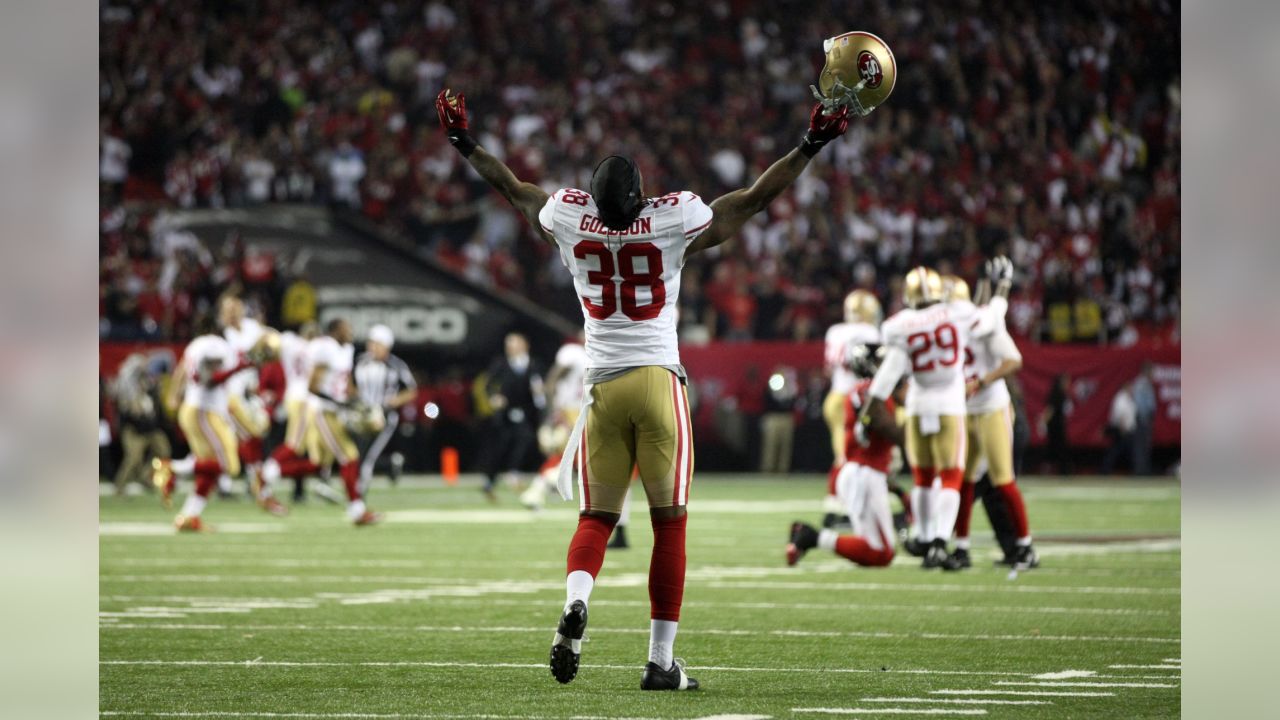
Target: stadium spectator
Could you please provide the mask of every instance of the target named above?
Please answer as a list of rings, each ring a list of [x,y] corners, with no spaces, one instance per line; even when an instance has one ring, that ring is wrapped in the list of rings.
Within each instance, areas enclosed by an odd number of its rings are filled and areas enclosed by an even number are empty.
[[[832,7],[826,18],[765,2],[673,4],[641,0],[605,4],[534,4],[505,0],[454,7],[422,0],[316,4],[292,0],[200,12],[197,0],[111,0],[100,16],[100,124],[104,219],[134,227],[101,230],[105,331],[111,336],[185,336],[200,302],[172,325],[148,329],[136,299],[142,288],[118,262],[153,264],[173,251],[139,259],[124,236],[155,240],[159,229],[145,226],[155,206],[218,207],[276,201],[326,201],[359,212],[476,280],[535,298],[555,297],[564,269],[520,222],[493,209],[483,184],[458,182],[466,171],[430,126],[430,101],[443,84],[465,85],[485,122],[476,136],[520,173],[549,186],[583,185],[597,160],[615,151],[634,152],[653,188],[694,187],[711,197],[755,173],[789,135],[817,73],[821,37],[840,27],[872,27],[889,40],[901,62],[898,91],[770,210],[752,221],[726,259],[691,261],[686,286],[713,284],[719,267],[736,267],[724,297],[682,291],[683,329],[704,329],[707,337],[811,338],[836,317],[840,297],[856,284],[896,298],[892,279],[912,263],[950,260],[953,271],[970,272],[982,256],[1006,251],[1024,271],[1010,330],[1035,340],[1133,342],[1142,337],[1177,337],[1180,302],[1180,163],[1179,14],[1176,5],[1111,2],[918,6],[881,1]],[[511,40],[509,27],[556,27],[557,32]],[[678,106],[684,119],[673,122],[651,108]],[[731,292],[739,281],[751,290],[752,303]],[[447,43],[454,33],[465,33],[470,43]]]
[[[1153,424],[1157,406],[1155,392],[1152,380],[1153,366],[1150,361],[1145,361],[1142,366],[1139,376],[1133,381],[1131,390],[1135,407],[1135,422],[1132,445],[1132,467],[1135,475],[1151,475],[1151,451]]]

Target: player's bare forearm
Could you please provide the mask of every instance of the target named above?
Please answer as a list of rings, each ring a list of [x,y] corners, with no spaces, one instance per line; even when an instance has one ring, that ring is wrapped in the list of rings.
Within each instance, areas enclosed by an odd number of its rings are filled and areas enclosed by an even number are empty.
[[[763,210],[797,179],[811,160],[796,148],[786,155],[771,165],[750,187],[730,192],[713,201],[710,206],[714,214],[713,224],[691,244],[687,252],[692,254],[721,244],[736,234],[750,217]]]
[[[546,239],[539,226],[538,215],[550,195],[535,184],[520,181],[506,165],[481,147],[476,147],[467,160],[482,178],[516,208],[535,229]]]

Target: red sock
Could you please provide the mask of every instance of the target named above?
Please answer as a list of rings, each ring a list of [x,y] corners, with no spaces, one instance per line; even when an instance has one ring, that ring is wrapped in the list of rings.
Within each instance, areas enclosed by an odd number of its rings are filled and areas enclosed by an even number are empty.
[[[353,502],[361,499],[361,495],[358,487],[360,466],[358,460],[352,460],[340,466],[339,471],[345,486],[349,500]]]
[[[606,546],[613,530],[614,524],[598,517],[584,515],[579,517],[578,525],[570,544],[567,556],[567,574],[577,571],[585,571],[595,578],[598,574],[603,564]]]
[[[837,480],[841,465],[837,465],[832,467],[829,471],[828,477],[827,494],[833,496],[837,494]]]
[[[652,619],[677,622],[679,618],[685,581],[686,561],[685,549],[687,514],[677,518],[652,521],[654,538],[649,577],[649,589]]]
[[[968,539],[970,532],[970,524],[974,499],[975,487],[973,483],[963,482],[960,489],[960,503],[955,526],[955,535],[957,539]]]
[[[217,486],[219,476],[222,470],[220,463],[215,459],[196,460],[193,471],[195,478],[195,493],[201,497],[208,497],[209,493]]]
[[[261,438],[249,438],[242,441],[239,446],[239,453],[242,463],[247,464],[261,463],[264,457],[263,446],[263,442]]]
[[[964,468],[948,468],[939,471],[938,475],[940,476],[942,488],[960,492],[961,488],[964,483]]]
[[[297,453],[291,448],[285,444],[281,444],[275,448],[271,454],[271,458],[277,461],[282,467],[288,462],[297,458]]]
[[[859,565],[871,567],[881,567],[889,565],[893,558],[894,554],[892,549],[888,547],[878,550],[873,548],[861,537],[854,535],[841,535],[836,539],[835,553],[846,558]]]
[[[1018,539],[1029,537],[1029,526],[1024,502],[1019,489],[1015,482],[1011,482],[998,487],[1006,502],[1014,525],[1016,535]]]

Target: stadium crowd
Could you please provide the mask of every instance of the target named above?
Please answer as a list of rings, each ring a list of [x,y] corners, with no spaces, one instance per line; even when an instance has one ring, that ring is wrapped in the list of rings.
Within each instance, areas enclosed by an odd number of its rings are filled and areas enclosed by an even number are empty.
[[[872,29],[894,48],[900,73],[893,98],[817,159],[809,173],[721,255],[692,260],[680,298],[685,339],[817,339],[839,315],[840,299],[852,287],[874,288],[896,310],[900,274],[917,261],[972,276],[983,257],[1007,252],[1021,273],[1009,315],[1013,333],[1043,341],[1131,342],[1141,337],[1177,338],[1180,300],[1180,118],[1178,5],[1161,0],[1060,3],[902,2],[828,3],[720,1],[684,3],[614,0],[598,5],[557,0],[466,2],[229,2],[110,0],[100,6],[101,321],[103,337],[183,338],[224,287],[237,284],[272,299],[289,280],[284,259],[252,255],[233,237],[224,248],[200,248],[194,238],[155,227],[154,214],[163,208],[232,207],[272,202],[328,203],[360,213],[476,282],[547,300],[571,318],[580,313],[560,262],[478,178],[461,184],[466,170],[438,129],[431,101],[444,85],[466,93],[480,142],[527,178],[549,187],[584,186],[597,160],[616,151],[636,157],[651,193],[688,188],[709,198],[748,182],[800,135],[811,101],[807,88],[818,76],[823,38],[847,29]]]

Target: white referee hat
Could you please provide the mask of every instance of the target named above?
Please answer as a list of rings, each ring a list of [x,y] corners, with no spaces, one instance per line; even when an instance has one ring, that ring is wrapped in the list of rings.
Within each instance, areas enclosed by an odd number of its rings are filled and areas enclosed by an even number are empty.
[[[368,334],[368,340],[379,343],[390,349],[394,346],[394,336],[392,330],[387,326],[382,324],[378,324],[371,327]]]

